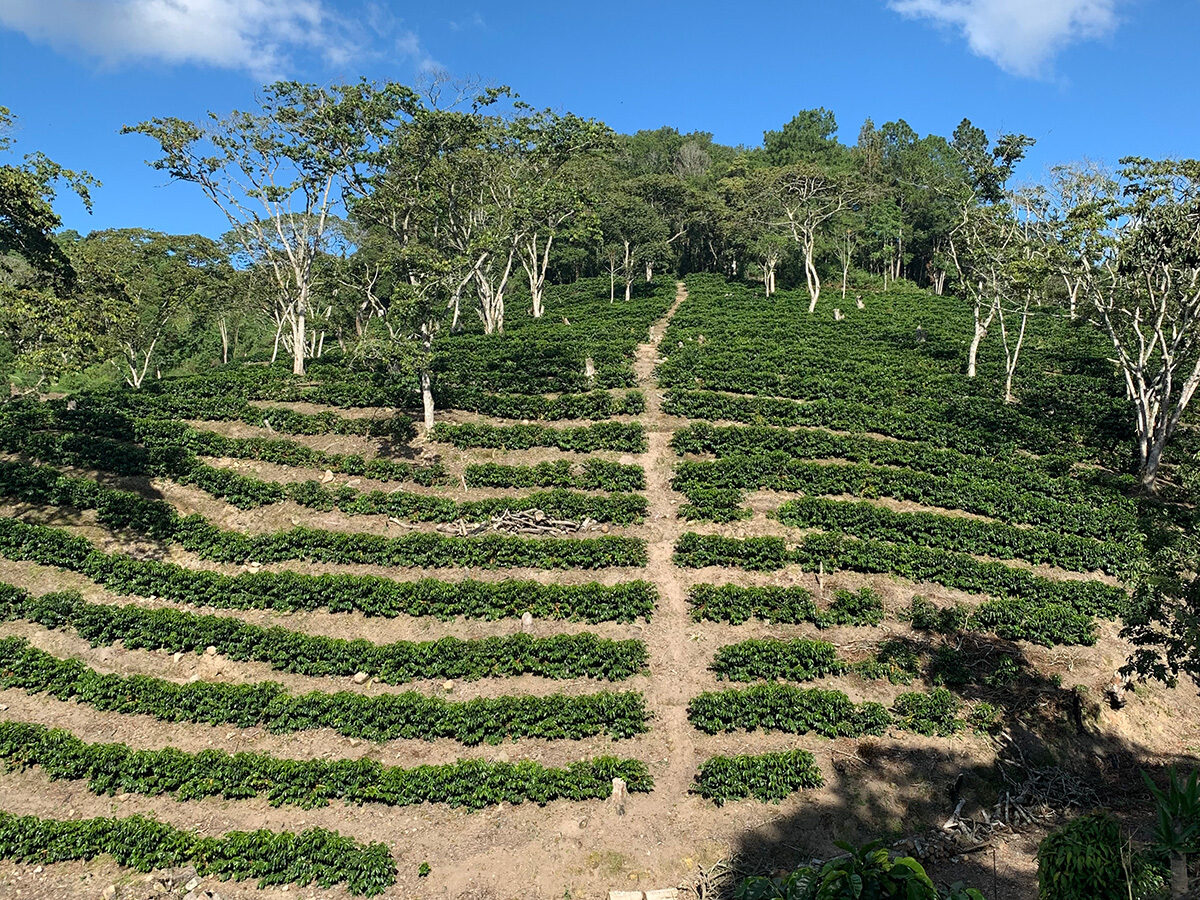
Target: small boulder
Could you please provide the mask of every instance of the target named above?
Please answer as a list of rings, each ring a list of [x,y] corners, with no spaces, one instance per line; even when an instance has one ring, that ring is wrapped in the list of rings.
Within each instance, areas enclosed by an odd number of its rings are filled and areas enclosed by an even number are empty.
[[[615,776],[612,780],[612,792],[611,797],[613,805],[618,815],[624,815],[628,793],[627,784],[624,779]]]
[[[1127,692],[1133,689],[1133,679],[1119,676],[1106,688],[1105,695],[1113,709],[1120,709],[1124,707],[1128,701]]]
[[[357,671],[352,678],[353,683],[360,685],[366,683],[370,676],[365,671]]]

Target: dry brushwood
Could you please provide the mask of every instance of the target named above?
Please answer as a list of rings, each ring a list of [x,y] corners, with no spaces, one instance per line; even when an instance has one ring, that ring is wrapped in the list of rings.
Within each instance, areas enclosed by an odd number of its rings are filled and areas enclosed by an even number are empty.
[[[901,842],[901,846],[912,851],[917,858],[925,860],[961,855],[983,849],[1000,832],[1014,832],[1049,822],[1067,809],[1088,809],[1100,806],[1100,799],[1093,789],[1074,775],[1057,766],[1033,767],[1028,765],[1019,749],[1006,733],[1000,733],[1001,754],[998,767],[1004,786],[991,809],[980,809],[974,817],[961,815],[966,801],[959,798],[951,816],[941,827]]]
[[[462,519],[438,526],[438,531],[459,536],[473,536],[497,532],[516,535],[562,535],[589,530],[595,523],[588,517],[579,522],[563,519],[553,519],[540,510],[529,510],[519,511],[507,510],[499,514],[493,516],[486,522],[470,523]]]

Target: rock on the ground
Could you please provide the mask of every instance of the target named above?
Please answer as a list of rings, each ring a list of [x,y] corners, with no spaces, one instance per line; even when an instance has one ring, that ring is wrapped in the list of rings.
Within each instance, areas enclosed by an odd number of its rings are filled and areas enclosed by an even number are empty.
[[[368,672],[360,671],[355,673],[352,679],[355,684],[364,684],[369,678]]]
[[[626,803],[628,796],[627,782],[617,776],[612,779],[612,792],[611,797],[614,807],[619,815],[624,815]]]

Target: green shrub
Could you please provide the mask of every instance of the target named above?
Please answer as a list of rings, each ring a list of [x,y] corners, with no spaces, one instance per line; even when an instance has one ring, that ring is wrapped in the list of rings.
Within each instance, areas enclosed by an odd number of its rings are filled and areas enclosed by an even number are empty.
[[[264,608],[282,611],[325,609],[336,612],[356,610],[370,616],[429,615],[448,620],[457,616],[490,620],[531,614],[550,619],[627,622],[650,617],[658,600],[654,586],[641,580],[607,586],[593,582],[577,585],[547,584],[522,580],[444,582],[432,579],[401,581],[381,577],[334,574],[312,575],[289,572],[248,572],[233,576],[119,554],[102,554],[87,540],[60,529],[0,517],[0,555],[19,561],[31,561],[80,573],[115,593],[162,597],[173,602],[234,609]]]
[[[734,891],[735,900],[940,900],[985,900],[979,891],[956,884],[947,891],[939,892],[918,861],[910,857],[894,856],[877,841],[858,847],[838,841],[837,846],[848,852],[842,856],[826,862],[818,868],[804,867],[787,875],[771,878],[757,876],[744,879]]]
[[[528,449],[534,447],[547,447],[580,453],[608,450],[630,453],[644,453],[648,447],[644,427],[639,423],[600,422],[593,425],[563,428],[556,428],[540,425],[524,425],[496,426],[484,423],[437,424],[431,434],[432,440],[449,443],[461,449],[477,448]]]
[[[797,734],[812,732],[828,737],[873,735],[882,734],[892,720],[881,704],[870,702],[855,704],[843,692],[813,688],[798,688],[787,685],[767,684],[746,688],[702,693],[691,701],[688,708],[688,718],[696,728],[708,734],[740,730],[755,730],[759,728]]]
[[[812,497],[786,501],[774,514],[783,524],[849,534],[864,539],[921,543],[925,546],[1003,559],[1013,558],[1080,572],[1100,570],[1113,574],[1129,571],[1137,555],[1127,542],[1103,541],[1072,534],[1062,534],[1043,528],[1026,527],[930,512],[897,512],[862,501],[853,502]]]
[[[74,592],[32,596],[22,590],[0,582],[0,621],[21,619],[52,628],[70,628],[95,646],[121,641],[126,648],[165,649],[172,652],[202,652],[210,646],[231,659],[262,661],[277,670],[310,676],[352,676],[360,670],[388,684],[423,679],[473,679],[527,674],[556,679],[592,678],[620,680],[647,670],[647,652],[643,642],[606,640],[587,633],[535,637],[525,634],[467,640],[447,636],[436,641],[377,644],[364,640],[343,640],[293,631],[276,626],[264,628],[236,618],[197,614],[177,610],[90,603]]]
[[[546,461],[531,465],[504,465],[496,463],[468,464],[464,470],[464,481],[468,487],[552,487],[625,492],[644,490],[646,486],[644,469],[637,465],[628,465],[589,457],[579,466],[573,466],[568,460]]]
[[[9,768],[39,767],[52,779],[86,780],[89,791],[99,794],[135,793],[152,796],[168,795],[181,802],[209,797],[236,799],[264,796],[272,806],[295,805],[306,809],[326,805],[332,800],[400,806],[428,802],[475,809],[502,803],[534,802],[543,805],[554,800],[607,799],[614,776],[623,778],[631,792],[652,791],[654,783],[642,761],[605,757],[573,762],[565,768],[547,768],[533,761],[495,762],[482,759],[466,759],[443,765],[425,765],[409,768],[386,766],[373,759],[295,760],[248,752],[229,753],[212,749],[190,754],[173,748],[158,750],[134,750],[123,744],[88,744],[66,731],[32,723],[0,721],[0,757]]]
[[[748,587],[732,584],[719,585],[701,584],[690,589],[688,600],[694,621],[721,621],[739,625],[753,618],[788,624],[809,623],[822,627],[837,625],[862,626],[879,624],[885,617],[879,596],[867,587],[856,593],[838,589],[826,610],[818,609],[809,590],[801,587]]]
[[[1162,876],[1132,844],[1117,820],[1108,812],[1097,812],[1078,817],[1045,837],[1039,845],[1037,854],[1039,893],[1040,900],[1129,900],[1147,900],[1158,895],[1163,886]]]
[[[896,699],[893,709],[896,725],[909,731],[928,736],[950,736],[961,730],[964,724],[958,717],[961,702],[946,688],[937,688],[928,693],[918,692],[903,693]]]
[[[298,834],[260,830],[252,832],[231,832],[219,837],[203,837],[142,816],[122,818],[98,818],[67,821],[15,815],[0,810],[0,858],[27,863],[49,863],[71,860],[90,860],[104,853],[141,873],[191,863],[199,875],[232,880],[257,879],[259,886],[314,883],[327,888],[344,881],[351,894],[369,896],[380,894],[395,882],[397,871],[389,850],[382,842],[363,845],[335,833],[315,827]]]
[[[695,779],[694,792],[720,806],[726,801],[752,797],[765,802],[782,800],[796,791],[823,786],[824,779],[812,753],[805,750],[793,750],[787,752],[737,756],[713,756],[701,764]]]
[[[931,549],[915,543],[894,543],[858,539],[836,534],[809,534],[797,545],[789,548],[780,537],[732,538],[688,532],[679,538],[673,555],[677,565],[694,568],[713,566],[739,567],[750,570],[777,570],[789,564],[800,564],[810,569],[840,570],[892,574],[914,581],[931,581],[957,589],[1035,602],[1040,607],[1064,607],[1081,613],[1116,617],[1129,608],[1129,597],[1122,588],[1092,581],[1061,581],[1042,577],[1023,569],[966,555]]]
[[[974,731],[985,734],[993,733],[1000,728],[1000,710],[992,704],[985,701],[980,701],[971,708],[966,718],[966,724]]]
[[[783,678],[790,681],[806,681],[843,673],[848,666],[838,658],[836,647],[828,642],[803,639],[784,640],[768,639],[755,639],[721,647],[716,654],[710,668],[724,679],[743,682]]]
[[[947,509],[957,509],[1007,522],[1040,527],[1033,535],[1018,535],[1006,527],[927,519],[930,513],[872,515],[870,509],[858,504],[804,500],[784,507],[780,513],[796,525],[825,522],[831,529],[841,520],[852,533],[887,539],[899,531],[930,531],[930,539],[945,546],[954,540],[1006,549],[1021,549],[1044,558],[1050,552],[1068,559],[1124,568],[1137,559],[1143,542],[1137,527],[1136,506],[1113,492],[1085,499],[1063,500],[1017,489],[1007,482],[989,481],[967,474],[949,476],[861,463],[839,464],[795,459],[782,454],[733,455],[713,461],[683,461],[677,464],[671,487],[690,496],[696,489],[771,490],[802,493],[813,497],[847,495],[868,499],[886,497]],[[1052,538],[1052,532],[1076,535],[1108,543],[1089,543]],[[739,499],[727,494],[731,503]]]
[[[34,694],[46,693],[60,700],[74,699],[102,711],[145,714],[167,721],[233,725],[244,728],[259,726],[280,734],[329,727],[346,736],[374,740],[450,738],[469,745],[521,737],[570,740],[608,732],[615,738],[632,736],[647,730],[643,696],[634,692],[601,692],[587,695],[505,696],[454,703],[412,691],[394,694],[371,695],[348,691],[293,695],[274,682],[232,684],[199,682],[180,684],[147,676],[102,675],[77,660],[59,659],[16,637],[0,639],[0,685]]]

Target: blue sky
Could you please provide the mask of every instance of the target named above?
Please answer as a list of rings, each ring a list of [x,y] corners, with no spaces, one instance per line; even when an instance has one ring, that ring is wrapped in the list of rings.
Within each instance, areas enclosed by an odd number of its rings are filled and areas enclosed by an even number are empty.
[[[278,76],[328,83],[363,77],[411,82],[432,69],[512,87],[530,102],[601,119],[622,132],[665,125],[713,132],[718,142],[755,144],[802,108],[824,106],[835,110],[843,139],[852,144],[862,120],[905,118],[919,133],[949,133],[964,115],[989,132],[1024,131],[1038,141],[1019,177],[1036,180],[1049,164],[1086,157],[1112,163],[1121,155],[1200,156],[1196,48],[1200,43],[1200,0],[793,0],[789,2],[685,3],[458,2],[394,3],[333,0],[0,0],[0,102],[18,115],[17,150],[40,150],[66,165],[89,170],[102,181],[91,217],[72,199],[60,203],[66,226],[81,230],[134,225],[176,232],[221,233],[225,223],[195,188],[168,181],[143,163],[154,150],[146,138],[118,135],[121,125],[157,115],[191,117],[252,105],[256,87]]]

